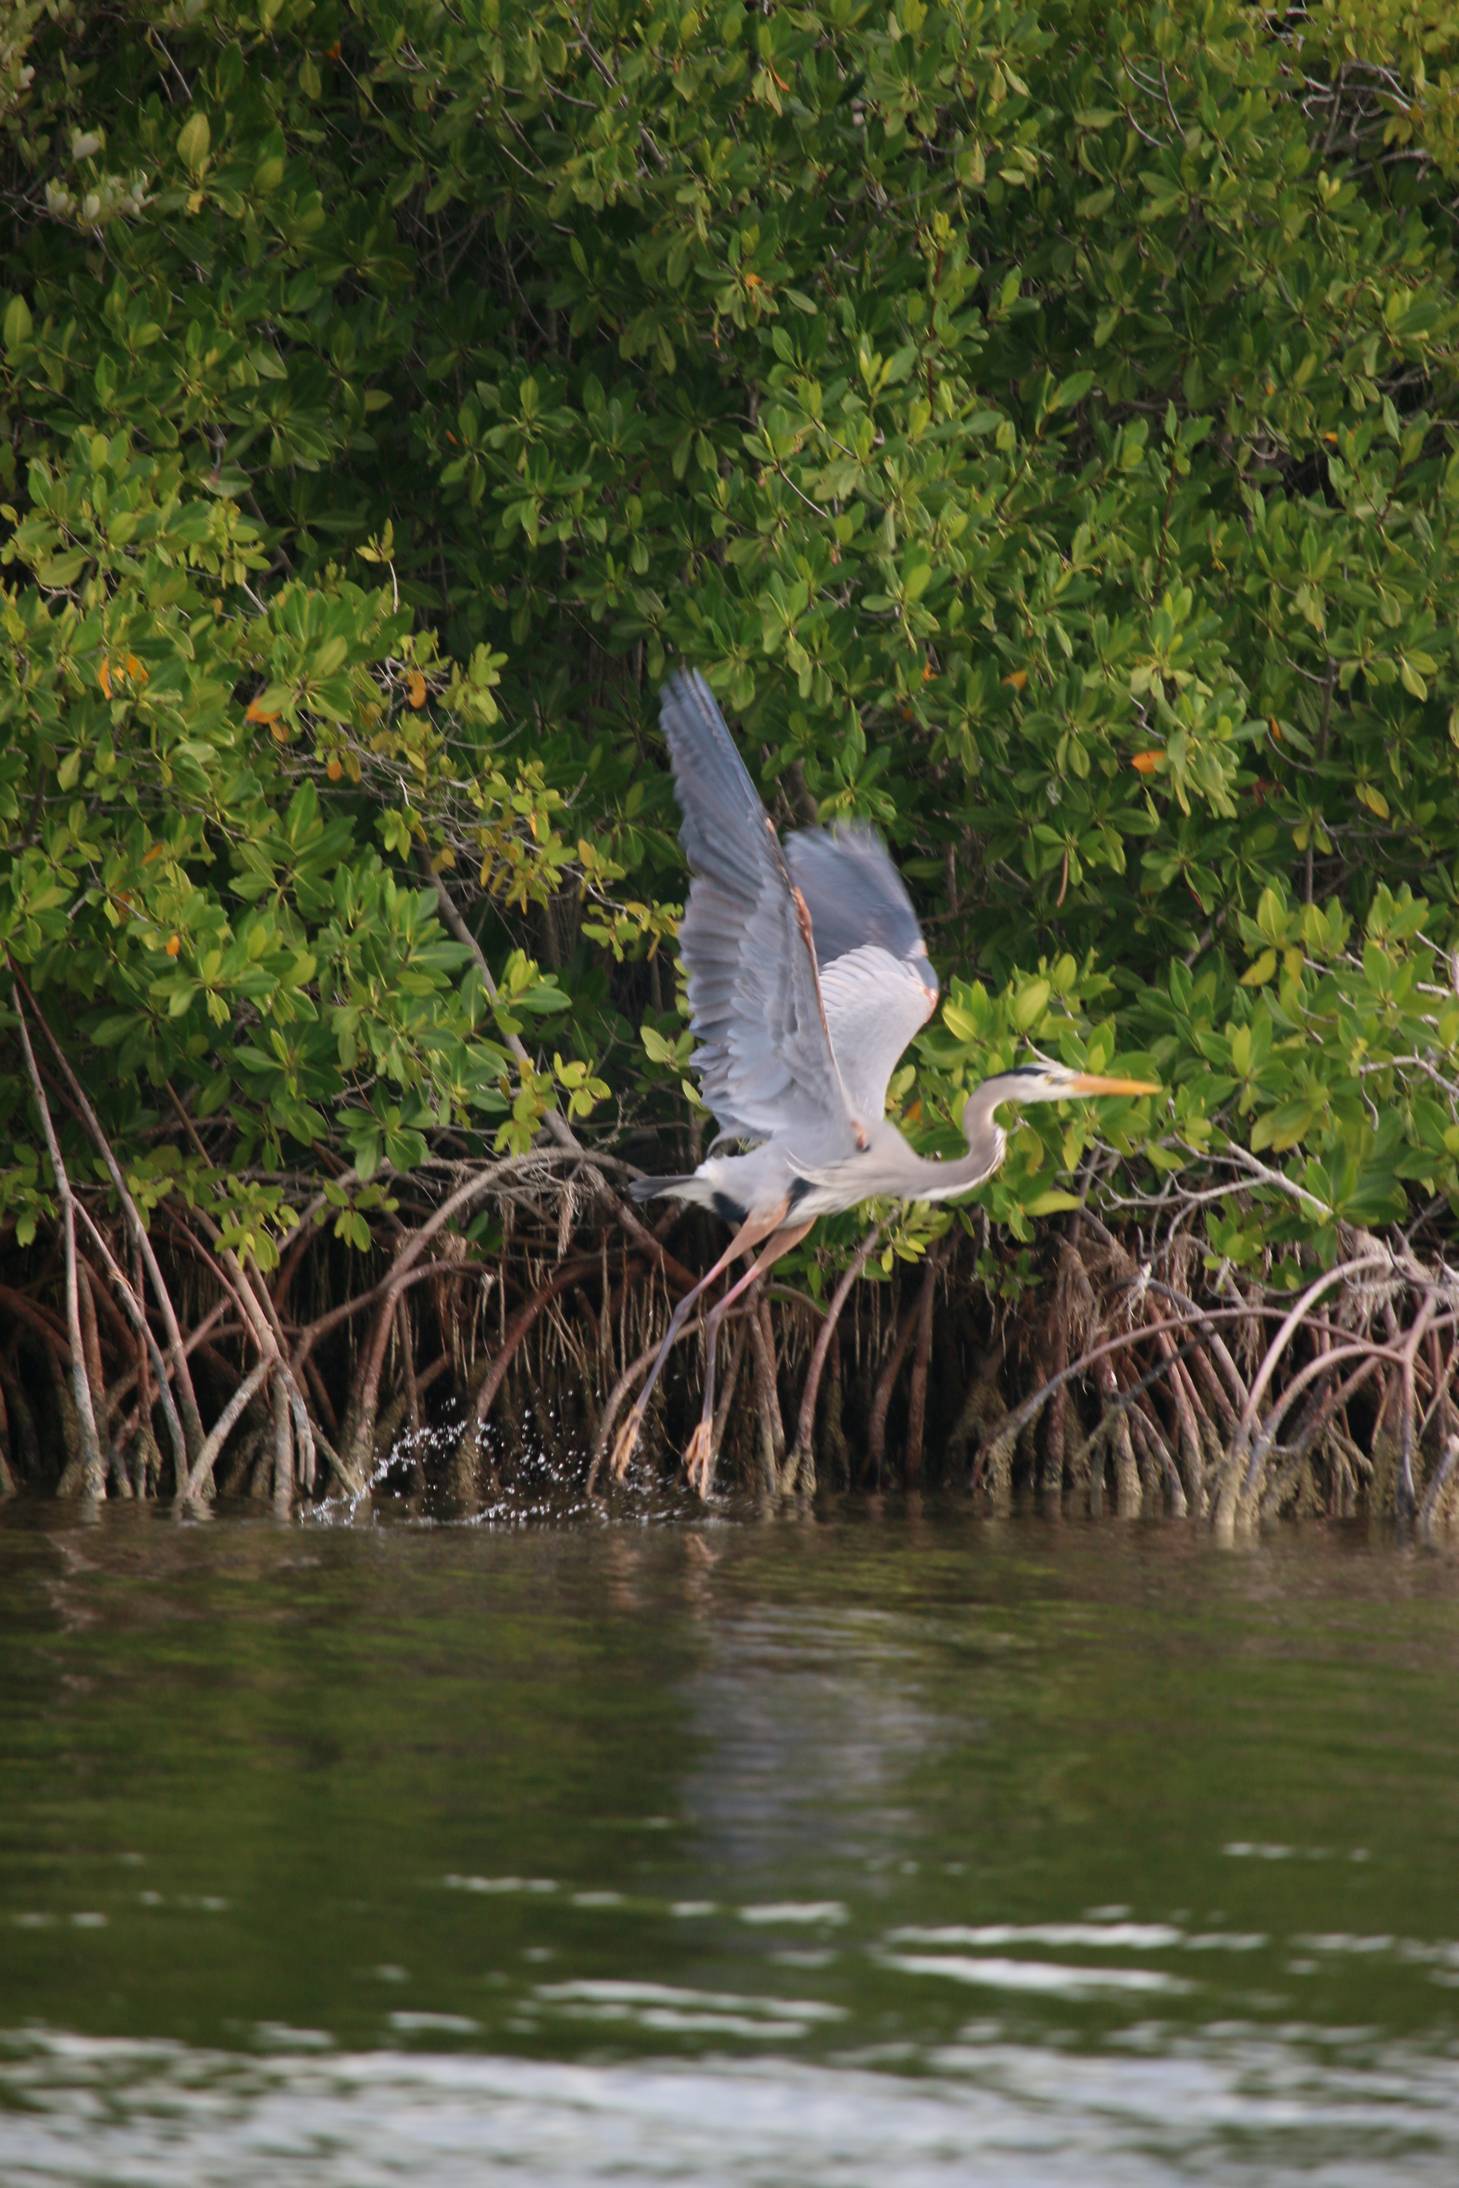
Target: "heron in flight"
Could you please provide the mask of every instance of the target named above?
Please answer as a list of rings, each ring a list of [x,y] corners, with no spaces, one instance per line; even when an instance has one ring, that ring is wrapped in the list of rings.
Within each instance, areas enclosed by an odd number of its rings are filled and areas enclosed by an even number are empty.
[[[613,1471],[621,1476],[633,1455],[651,1393],[687,1317],[704,1290],[740,1257],[760,1251],[706,1317],[703,1410],[685,1456],[691,1480],[703,1492],[711,1463],[716,1340],[727,1309],[818,1220],[876,1197],[938,1202],[967,1194],[1000,1167],[1007,1143],[996,1113],[1006,1104],[1157,1092],[1150,1081],[1095,1076],[1048,1063],[1021,1066],[977,1085],[962,1111],[967,1154],[952,1160],[923,1158],[884,1114],[889,1079],[906,1046],[936,1008],[940,989],[907,890],[882,840],[866,826],[800,830],[781,842],[702,674],[678,671],[662,689],[661,716],[682,817],[681,840],[693,877],[678,936],[697,1047],[691,1060],[722,1139],[752,1144],[745,1153],[712,1153],[690,1174],[642,1178],[628,1188],[637,1201],[663,1196],[711,1208],[735,1229],[710,1271],[680,1300],[613,1450]]]

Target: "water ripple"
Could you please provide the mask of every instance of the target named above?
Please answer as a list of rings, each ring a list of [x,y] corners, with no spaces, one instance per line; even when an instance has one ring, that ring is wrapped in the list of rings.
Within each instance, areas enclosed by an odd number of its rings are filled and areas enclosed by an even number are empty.
[[[0,2038],[0,2105],[6,2105],[6,2188],[271,2188],[306,2172],[312,2188],[392,2188],[425,2180],[434,2188],[469,2188],[511,2172],[543,2188],[672,2183],[704,2188],[782,2188],[790,2180],[830,2188],[960,2188],[1166,2188],[1175,2177],[1284,2188],[1321,2179],[1324,2188],[1449,2188],[1459,2167],[1451,2062],[1394,2046],[1356,2077],[1340,2061],[1299,2060],[1284,2046],[1250,2032],[1216,2055],[1190,2048],[1156,2057],[1068,2056],[1054,2073],[1046,2050],[1007,2044],[944,2047],[921,2080],[845,2065],[832,2069],[782,2062],[605,2066],[410,2050],[239,2058],[173,2043],[95,2040],[47,2030]]]

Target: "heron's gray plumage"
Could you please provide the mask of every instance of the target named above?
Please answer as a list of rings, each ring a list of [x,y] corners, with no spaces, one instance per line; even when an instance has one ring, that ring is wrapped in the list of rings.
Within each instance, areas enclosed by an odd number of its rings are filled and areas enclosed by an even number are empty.
[[[821,986],[832,1044],[854,1113],[873,1124],[883,1119],[890,1078],[907,1046],[928,1019],[935,997],[907,959],[896,957],[876,943],[864,943],[827,962],[822,959]]]
[[[690,1019],[700,1042],[693,1058],[706,1101],[725,1133],[763,1140],[788,1127],[812,1128],[849,1152],[859,1135],[837,1064],[823,1008],[815,952],[784,852],[705,680],[692,671],[671,677],[662,696],[662,719],[683,819],[680,836],[694,876],[680,931],[680,948],[689,976]]]
[[[662,698],[662,719],[683,818],[680,836],[694,876],[678,939],[688,974],[692,1026],[700,1041],[693,1058],[705,1097],[724,1134],[763,1140],[793,1132],[810,1160],[823,1161],[861,1148],[884,1111],[887,1082],[901,1052],[928,1015],[936,992],[918,922],[901,877],[876,834],[860,825],[797,831],[782,846],[706,682],[696,671],[672,676]],[[925,979],[907,970],[914,961],[925,967]]]
[[[975,1088],[963,1112],[967,1156],[949,1161],[922,1158],[884,1114],[888,1086],[897,1062],[936,1004],[938,987],[911,899],[883,842],[862,824],[797,831],[782,845],[703,676],[692,671],[674,673],[664,687],[660,708],[682,815],[681,839],[694,876],[679,934],[698,1046],[691,1060],[723,1135],[761,1143],[740,1154],[713,1153],[691,1176],[641,1181],[633,1190],[642,1199],[663,1194],[737,1212],[763,1235],[882,1195],[940,1201],[971,1190],[997,1170],[1006,1148],[995,1112],[1004,1101],[1037,1102],[1099,1093],[1153,1091],[1146,1082],[1104,1080],[1054,1065],[1024,1066]]]
[[[840,823],[829,828],[797,831],[786,838],[785,855],[793,878],[805,896],[812,920],[817,958],[823,971],[835,960],[867,944],[876,944],[896,960],[926,959],[926,946],[907,890],[881,839],[865,825]]]
[[[1147,1082],[1101,1079],[1056,1065],[1025,1066],[975,1087],[963,1110],[967,1155],[945,1162],[920,1157],[883,1113],[895,1063],[936,1004],[938,988],[911,901],[886,848],[869,828],[846,825],[795,832],[782,845],[702,675],[680,671],[664,687],[660,708],[682,815],[681,838],[693,875],[679,937],[697,1046],[692,1061],[723,1135],[760,1143],[734,1154],[712,1152],[693,1174],[635,1180],[634,1198],[670,1197],[711,1207],[738,1227],[711,1271],[681,1297],[612,1453],[615,1473],[628,1466],[651,1391],[686,1318],[707,1285],[742,1255],[759,1249],[756,1261],[725,1293],[705,1320],[706,1369],[701,1416],[687,1455],[691,1476],[705,1487],[711,1463],[716,1330],[727,1310],[818,1218],[878,1196],[944,1201],[971,1190],[998,1169],[1006,1145],[995,1115],[1002,1102],[1155,1091]]]

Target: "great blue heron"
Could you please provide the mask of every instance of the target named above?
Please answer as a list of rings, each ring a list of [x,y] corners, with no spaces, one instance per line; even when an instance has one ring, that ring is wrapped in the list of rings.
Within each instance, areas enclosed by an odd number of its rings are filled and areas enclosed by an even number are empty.
[[[702,674],[679,671],[663,687],[661,716],[683,818],[681,839],[693,876],[679,937],[697,1046],[691,1061],[723,1139],[758,1143],[741,1153],[711,1153],[692,1174],[643,1178],[628,1188],[637,1201],[663,1196],[711,1208],[736,1229],[722,1255],[679,1303],[613,1450],[613,1471],[621,1475],[632,1457],[651,1392],[683,1324],[706,1287],[738,1258],[761,1247],[752,1267],[729,1287],[707,1318],[703,1410],[685,1456],[691,1479],[703,1489],[710,1464],[716,1341],[727,1308],[822,1217],[877,1197],[934,1201],[965,1195],[999,1168],[1007,1143],[995,1115],[1003,1104],[1158,1092],[1150,1081],[1096,1076],[1047,1063],[1021,1066],[978,1084],[962,1110],[967,1156],[951,1160],[922,1158],[884,1114],[888,1082],[901,1054],[936,1006],[940,989],[906,888],[879,836],[864,826],[841,825],[792,833],[782,845]]]

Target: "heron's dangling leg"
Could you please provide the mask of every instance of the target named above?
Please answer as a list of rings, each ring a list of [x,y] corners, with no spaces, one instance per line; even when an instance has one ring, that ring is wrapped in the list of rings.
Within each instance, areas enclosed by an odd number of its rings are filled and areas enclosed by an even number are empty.
[[[707,1317],[704,1330],[705,1362],[701,1415],[685,1452],[685,1466],[691,1483],[701,1497],[707,1496],[711,1466],[717,1342],[721,1323],[732,1304],[755,1284],[774,1262],[806,1236],[813,1225],[809,1222],[774,1232],[750,1268],[730,1286]]]
[[[610,1465],[614,1477],[621,1479],[633,1457],[648,1402],[667,1358],[693,1306],[705,1289],[737,1258],[762,1243],[776,1228],[785,1211],[783,1205],[770,1217],[751,1217],[740,1227],[725,1250],[706,1273],[678,1302],[636,1399],[614,1443]]]

